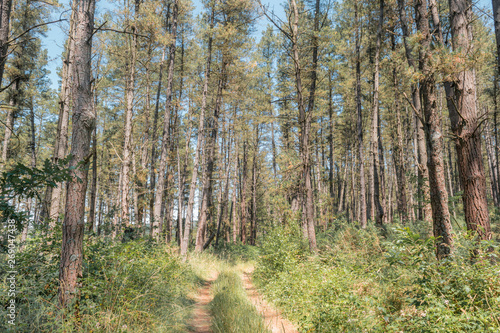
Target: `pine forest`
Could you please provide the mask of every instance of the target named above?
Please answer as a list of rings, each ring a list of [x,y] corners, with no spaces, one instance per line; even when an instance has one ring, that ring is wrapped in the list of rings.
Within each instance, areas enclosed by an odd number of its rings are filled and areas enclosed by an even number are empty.
[[[500,332],[500,0],[164,0],[0,0],[0,332],[185,332],[200,333],[391,332]]]

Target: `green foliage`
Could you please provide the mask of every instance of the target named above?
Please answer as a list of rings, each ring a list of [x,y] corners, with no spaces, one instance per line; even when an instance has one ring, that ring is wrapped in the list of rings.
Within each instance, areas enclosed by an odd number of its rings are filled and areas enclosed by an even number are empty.
[[[413,228],[392,228],[383,242],[376,229],[358,230],[346,225],[335,231],[320,236],[321,251],[318,257],[288,261],[286,268],[263,256],[258,262],[259,282],[265,293],[291,319],[299,324],[302,332],[479,332],[488,331],[495,332],[500,329],[500,265],[492,260],[499,251],[489,243],[482,244],[474,260],[470,258],[476,245],[467,235],[457,234],[454,256],[440,261],[435,260],[433,238],[422,235]],[[295,258],[293,245],[285,244],[284,248]],[[276,240],[267,237],[265,247],[272,247]],[[282,253],[280,257],[288,256]]]
[[[303,261],[308,251],[308,246],[302,238],[300,231],[294,224],[286,227],[276,227],[270,231],[270,233],[266,235],[261,248],[261,255],[258,260],[259,264],[256,268],[254,275],[258,280],[267,281],[280,272],[288,271],[299,263]]]
[[[260,248],[255,246],[247,245],[240,243],[233,244],[224,242],[217,247],[213,250],[216,255],[232,264],[237,264],[235,263],[242,262],[255,261],[258,259],[260,252]]]
[[[90,239],[85,240],[83,275],[81,282],[80,297],[74,305],[72,314],[67,315],[65,321],[57,305],[57,297],[59,262],[59,248],[40,246],[40,239],[34,240],[28,244],[26,250],[18,254],[18,295],[16,299],[18,310],[16,330],[20,332],[67,332],[71,331],[90,332],[181,332],[185,330],[185,320],[189,314],[189,306],[192,302],[186,296],[194,288],[197,280],[189,265],[183,264],[168,246],[161,246],[149,241],[141,240],[110,244],[98,239]],[[2,316],[6,315],[7,297],[4,293],[0,299]],[[6,267],[1,267],[1,289],[6,290]],[[7,326],[0,326],[0,330],[6,330]]]
[[[264,333],[268,332],[262,318],[256,309],[249,301],[243,288],[240,276],[233,271],[223,271],[212,286],[214,297],[210,304],[210,309],[213,315],[212,330],[216,333]]]
[[[17,198],[33,198],[37,197],[40,201],[40,193],[46,187],[56,187],[58,183],[70,180],[72,168],[65,167],[70,157],[55,163],[48,159],[45,160],[42,168],[31,167],[18,163],[8,170],[3,172],[0,177],[0,222],[5,222],[9,219],[14,219],[20,228],[20,223],[26,219],[26,212],[18,212],[13,205],[12,199]]]

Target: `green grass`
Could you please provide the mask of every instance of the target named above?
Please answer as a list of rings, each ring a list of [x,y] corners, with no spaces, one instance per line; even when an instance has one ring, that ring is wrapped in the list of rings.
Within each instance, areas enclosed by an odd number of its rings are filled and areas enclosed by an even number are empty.
[[[57,299],[59,250],[56,243],[48,247],[39,239],[33,239],[24,252],[18,254],[18,291],[17,304],[18,314],[15,328],[7,327],[5,321],[0,321],[0,331],[37,332],[185,332],[193,301],[187,295],[195,291],[199,279],[188,263],[182,263],[172,248],[146,240],[137,240],[124,243],[117,243],[96,239],[85,240],[83,276],[81,284],[79,301],[71,306],[71,312],[64,315],[58,308]],[[0,304],[5,305],[8,301],[7,296],[3,293],[0,297]],[[0,282],[0,288],[5,291],[6,285],[4,273]],[[1,306],[0,317],[5,318],[5,307]],[[6,272],[3,266],[1,271]]]
[[[435,259],[433,241],[429,236],[425,226],[417,225],[410,228],[389,228],[387,238],[381,237],[375,229],[359,230],[351,225],[340,225],[337,229],[319,236],[320,254],[311,257],[301,239],[300,230],[278,228],[272,231],[264,242],[260,258],[255,271],[255,278],[267,297],[283,311],[285,316],[300,325],[300,332],[500,332],[500,264],[491,260],[492,256],[498,256],[498,247],[492,252],[483,251],[475,260],[471,260],[471,250],[475,243],[463,231],[457,230],[454,256],[439,262]],[[491,244],[482,244],[486,248]]]
[[[222,271],[212,286],[214,297],[210,305],[210,309],[213,317],[212,322],[212,329],[214,333],[265,333],[269,332],[266,328],[263,319],[256,309],[250,302],[243,287],[240,276],[233,269]]]

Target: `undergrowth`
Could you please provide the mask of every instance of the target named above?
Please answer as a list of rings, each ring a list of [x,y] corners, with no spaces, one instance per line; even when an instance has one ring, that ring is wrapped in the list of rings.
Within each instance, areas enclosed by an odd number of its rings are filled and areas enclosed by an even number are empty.
[[[71,306],[71,313],[63,313],[58,309],[57,298],[60,243],[54,242],[48,246],[42,239],[35,238],[30,241],[25,250],[17,254],[17,315],[15,328],[9,327],[5,321],[0,322],[0,331],[33,332],[184,332],[186,319],[189,315],[192,302],[187,294],[195,289],[199,280],[190,265],[181,262],[170,247],[146,240],[137,240],[124,243],[112,243],[100,239],[90,238],[85,240],[83,272],[79,300]],[[7,267],[3,266],[0,269],[0,290],[8,290],[6,276]],[[9,301],[6,294],[1,294],[0,299],[1,308],[0,315],[6,319],[6,308]]]
[[[380,236],[375,228],[360,230],[351,225],[339,224],[328,233],[319,236],[320,250],[318,256],[310,256],[298,228],[277,228],[268,234],[263,244],[255,273],[256,280],[263,291],[292,321],[299,323],[301,332],[498,332],[500,328],[500,265],[493,260],[498,252],[493,243],[484,244],[475,259],[470,259],[474,242],[466,233],[459,231],[456,238],[454,256],[437,262],[434,253],[434,239],[429,237],[425,227],[419,224],[404,228],[395,226],[389,227],[386,238]]]

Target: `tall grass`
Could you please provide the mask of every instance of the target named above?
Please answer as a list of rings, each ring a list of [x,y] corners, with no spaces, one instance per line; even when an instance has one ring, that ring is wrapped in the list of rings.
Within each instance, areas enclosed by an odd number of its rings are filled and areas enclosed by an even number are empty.
[[[220,273],[212,288],[214,297],[210,305],[210,309],[213,317],[212,324],[212,329],[214,333],[265,333],[269,332],[266,328],[263,319],[256,309],[250,302],[243,287],[240,276],[233,270],[226,270]]]
[[[436,261],[434,253],[434,240],[428,237],[428,232],[424,226],[418,225],[405,228],[391,227],[383,238],[375,228],[360,230],[351,225],[340,225],[333,231],[318,237],[321,249],[318,256],[311,256],[302,245],[300,230],[278,228],[270,233],[263,245],[262,254],[256,268],[255,277],[266,296],[282,309],[284,314],[299,325],[302,332],[500,332],[500,264],[491,260],[492,256],[498,255],[498,246],[493,252],[483,251],[475,260],[471,260],[472,247],[477,245],[464,232],[457,230],[454,255],[444,260]],[[484,244],[485,248],[496,247],[491,244]]]
[[[137,240],[124,243],[114,243],[98,239],[87,239],[85,243],[83,275],[78,301],[73,304],[69,313],[63,313],[58,309],[57,298],[58,276],[58,248],[45,246],[41,240],[35,240],[29,244],[24,252],[18,254],[18,294],[16,299],[18,312],[15,329],[7,326],[5,321],[0,321],[0,331],[35,332],[184,332],[193,301],[188,298],[188,294],[196,289],[197,278],[190,265],[182,263],[170,247],[146,240]],[[3,293],[0,297],[0,317],[5,318],[5,306],[9,300]],[[0,281],[0,289],[6,290],[5,274]]]

